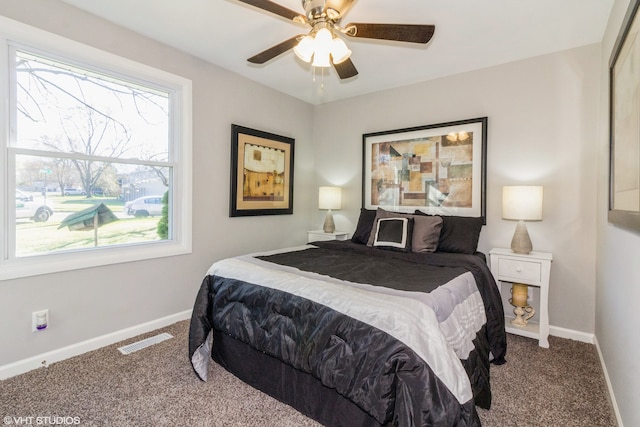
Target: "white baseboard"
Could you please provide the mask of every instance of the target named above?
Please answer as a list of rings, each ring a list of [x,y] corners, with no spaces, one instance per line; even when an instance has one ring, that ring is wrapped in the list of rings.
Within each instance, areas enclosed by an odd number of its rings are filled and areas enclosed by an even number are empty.
[[[192,310],[188,310],[179,313],[121,330],[48,352],[22,360],[5,365],[0,367],[0,380],[2,380],[60,361],[122,341],[172,324],[190,318]]]
[[[579,331],[564,328],[550,325],[549,330],[550,335],[573,340],[587,343],[594,344],[594,333],[587,333]]]
[[[609,396],[616,418],[618,426],[623,427],[621,416],[617,404],[610,379],[608,373],[600,347],[595,334],[582,332],[553,326],[550,326],[550,335],[570,339],[595,345],[604,374]]]
[[[620,412],[619,411],[616,399],[604,360],[597,338],[594,337],[594,343],[597,350],[598,354],[604,374],[605,379],[608,390],[611,403],[616,417],[617,423],[619,427],[623,427],[623,424]]]

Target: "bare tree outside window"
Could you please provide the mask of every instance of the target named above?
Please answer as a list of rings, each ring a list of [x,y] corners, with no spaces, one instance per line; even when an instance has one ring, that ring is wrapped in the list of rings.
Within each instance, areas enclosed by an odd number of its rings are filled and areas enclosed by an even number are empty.
[[[15,49],[15,140],[9,144],[15,149],[16,187],[21,191],[43,196],[43,204],[50,207],[54,213],[47,222],[49,227],[20,219],[16,216],[17,255],[21,255],[91,247],[88,236],[55,227],[68,215],[97,203],[105,203],[122,221],[108,224],[113,230],[112,236],[100,239],[102,245],[117,245],[171,238],[170,233],[159,236],[157,232],[157,218],[135,214],[132,202],[143,196],[160,196],[171,191],[172,161],[170,157],[170,121],[171,91],[148,83],[93,69],[20,49]],[[34,242],[33,235],[41,236],[47,231],[50,245]]]

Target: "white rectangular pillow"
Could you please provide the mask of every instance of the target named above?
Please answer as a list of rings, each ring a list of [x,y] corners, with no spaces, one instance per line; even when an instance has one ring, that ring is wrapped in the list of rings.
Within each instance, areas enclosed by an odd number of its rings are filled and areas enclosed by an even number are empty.
[[[396,248],[405,251],[410,250],[411,246],[411,218],[379,218],[376,225],[375,234],[373,244],[374,247],[381,247]]]

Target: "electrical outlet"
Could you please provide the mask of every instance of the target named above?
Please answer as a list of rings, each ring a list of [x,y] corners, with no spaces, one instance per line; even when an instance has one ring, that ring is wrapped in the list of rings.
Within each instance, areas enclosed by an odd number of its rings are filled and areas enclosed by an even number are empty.
[[[40,310],[42,311],[32,312],[32,332],[36,332],[46,330],[49,325],[49,310]]]

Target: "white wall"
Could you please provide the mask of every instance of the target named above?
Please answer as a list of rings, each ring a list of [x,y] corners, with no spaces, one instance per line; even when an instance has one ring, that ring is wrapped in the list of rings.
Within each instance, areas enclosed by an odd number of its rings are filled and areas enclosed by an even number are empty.
[[[0,282],[0,366],[191,309],[199,285],[208,267],[214,260],[252,250],[262,250],[301,244],[306,241],[312,196],[305,190],[315,186],[312,152],[309,148],[312,141],[312,106],[267,88],[87,14],[55,0],[3,0],[0,4],[1,15],[188,78],[193,82],[193,251],[191,255],[116,265]],[[294,215],[228,218],[231,130],[232,123],[295,138]],[[50,309],[50,329],[36,334],[31,332],[31,312],[46,308]]]
[[[608,74],[609,62],[614,43],[619,33],[630,0],[616,0],[609,21],[602,44],[601,73],[601,88],[598,141],[597,264],[596,309],[596,335],[623,424],[627,426],[640,426],[640,407],[637,400],[640,395],[640,330],[637,324],[638,315],[636,301],[640,300],[640,231],[632,232],[613,225],[607,222],[609,157],[608,120]]]
[[[334,213],[337,229],[353,230],[361,204],[362,133],[365,133],[488,116],[487,224],[481,234],[480,249],[486,253],[493,247],[509,247],[516,223],[501,219],[501,187],[512,184],[544,184],[544,221],[527,224],[535,249],[553,253],[550,295],[550,321],[552,326],[583,332],[588,338],[594,331],[595,292],[596,125],[600,78],[600,49],[598,44],[580,48],[328,104],[316,106],[314,118],[314,149],[319,185],[328,183],[344,185],[343,209]],[[317,212],[315,222],[321,223],[322,212]]]

